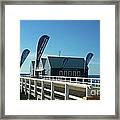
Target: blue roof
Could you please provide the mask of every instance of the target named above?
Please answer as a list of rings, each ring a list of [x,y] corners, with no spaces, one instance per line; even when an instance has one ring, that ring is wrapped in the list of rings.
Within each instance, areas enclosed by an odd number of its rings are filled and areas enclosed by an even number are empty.
[[[85,62],[84,58],[79,58],[65,57],[60,57],[48,56],[48,58],[51,68],[72,68],[83,69],[84,68],[84,64]]]

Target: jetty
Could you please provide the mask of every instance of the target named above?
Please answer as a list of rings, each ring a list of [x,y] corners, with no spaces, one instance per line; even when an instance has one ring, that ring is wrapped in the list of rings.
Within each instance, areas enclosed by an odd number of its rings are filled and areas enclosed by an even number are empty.
[[[20,77],[20,100],[100,100],[100,78],[92,78],[74,77],[56,76],[42,76],[38,78],[26,77]]]

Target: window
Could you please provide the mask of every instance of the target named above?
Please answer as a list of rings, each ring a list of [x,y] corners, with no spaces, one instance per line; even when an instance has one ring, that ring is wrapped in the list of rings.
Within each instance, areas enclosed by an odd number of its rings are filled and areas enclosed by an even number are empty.
[[[67,71],[64,71],[64,76],[67,76]]]
[[[72,71],[68,71],[68,76],[72,76]]]
[[[76,76],[76,71],[73,71],[73,76]]]
[[[63,71],[59,71],[59,76],[63,76]]]
[[[77,76],[78,76],[82,75],[80,73],[82,72],[78,71],[77,72]]]

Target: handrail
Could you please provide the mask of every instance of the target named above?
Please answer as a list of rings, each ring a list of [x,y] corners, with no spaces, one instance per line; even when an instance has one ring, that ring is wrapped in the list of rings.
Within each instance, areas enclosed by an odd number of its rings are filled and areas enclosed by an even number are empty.
[[[43,80],[41,81],[46,81],[47,82],[48,81],[49,83],[49,80],[52,81],[59,81],[64,82],[75,83],[82,84],[86,84],[94,86],[96,85],[97,87],[97,84],[99,88],[100,86],[100,78],[91,78],[77,77],[72,77],[58,76],[42,76],[41,78],[37,78],[25,77],[19,77],[21,78],[35,80],[39,81]],[[62,80],[57,78],[64,78]],[[66,80],[66,78],[69,78],[69,80]],[[71,78],[75,79],[75,81],[71,79]],[[46,79],[46,78],[50,78],[50,79]],[[83,81],[78,81],[81,80]],[[89,81],[84,81],[87,80]]]
[[[50,76],[48,77],[52,78],[53,79],[46,79],[48,76],[44,76],[42,78],[38,78],[24,77],[20,77],[20,82],[21,80],[20,87],[21,94],[24,90],[25,95],[29,94],[28,95],[28,99],[30,99],[30,95],[34,95],[34,97],[38,98],[37,95],[39,95],[41,96],[41,99],[45,99],[43,98],[48,95],[45,95],[44,94],[45,89],[48,92],[50,92],[52,101],[54,98],[55,100],[54,95],[55,94],[60,92],[55,91],[54,89],[55,85],[54,84],[64,85],[65,93],[60,93],[61,96],[62,94],[65,98],[65,100],[69,99],[69,88],[74,87],[80,87],[84,89],[85,89],[86,93],[86,96],[83,97],[87,97],[87,89],[91,87],[90,86],[94,87],[95,88],[100,88],[100,83],[100,79],[96,78],[98,79],[94,78],[89,78],[75,77],[75,80],[73,84],[73,80],[72,82],[71,77],[66,77],[58,76],[61,78],[66,78],[70,78],[69,82],[68,79],[66,82],[66,79],[65,80],[61,80],[55,79],[55,76]],[[49,88],[51,89],[45,88],[44,89],[44,84],[46,83],[49,83],[51,87]],[[94,83],[93,80],[94,79],[98,81],[99,81],[98,83]],[[36,83],[41,82],[41,86],[36,85],[38,84]],[[82,79],[81,83],[79,80],[78,82],[78,79]],[[88,81],[85,81],[85,79],[89,79],[89,83]],[[38,88],[41,92],[40,95],[39,93]],[[74,96],[75,99],[76,97],[76,99],[79,97]],[[34,81],[33,83],[30,81]],[[73,76],[72,78],[74,78]],[[32,90],[33,89],[35,90]]]

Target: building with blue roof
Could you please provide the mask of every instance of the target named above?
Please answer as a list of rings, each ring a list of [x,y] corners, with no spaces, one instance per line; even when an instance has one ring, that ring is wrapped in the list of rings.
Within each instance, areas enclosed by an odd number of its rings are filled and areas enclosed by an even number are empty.
[[[84,58],[80,58],[68,57],[60,57],[48,56],[48,58],[47,59],[44,67],[45,75],[52,76],[62,76],[77,77],[88,77],[88,66],[85,71],[85,62]]]
[[[84,58],[68,57],[63,57],[49,56],[46,58],[41,58],[39,64],[38,69],[35,69],[35,61],[32,61],[31,66],[31,70],[30,70],[32,78],[33,77],[38,77],[42,75],[45,76],[43,75],[50,76],[61,76],[76,77],[88,77],[88,67],[85,67],[85,62],[86,62]]]

